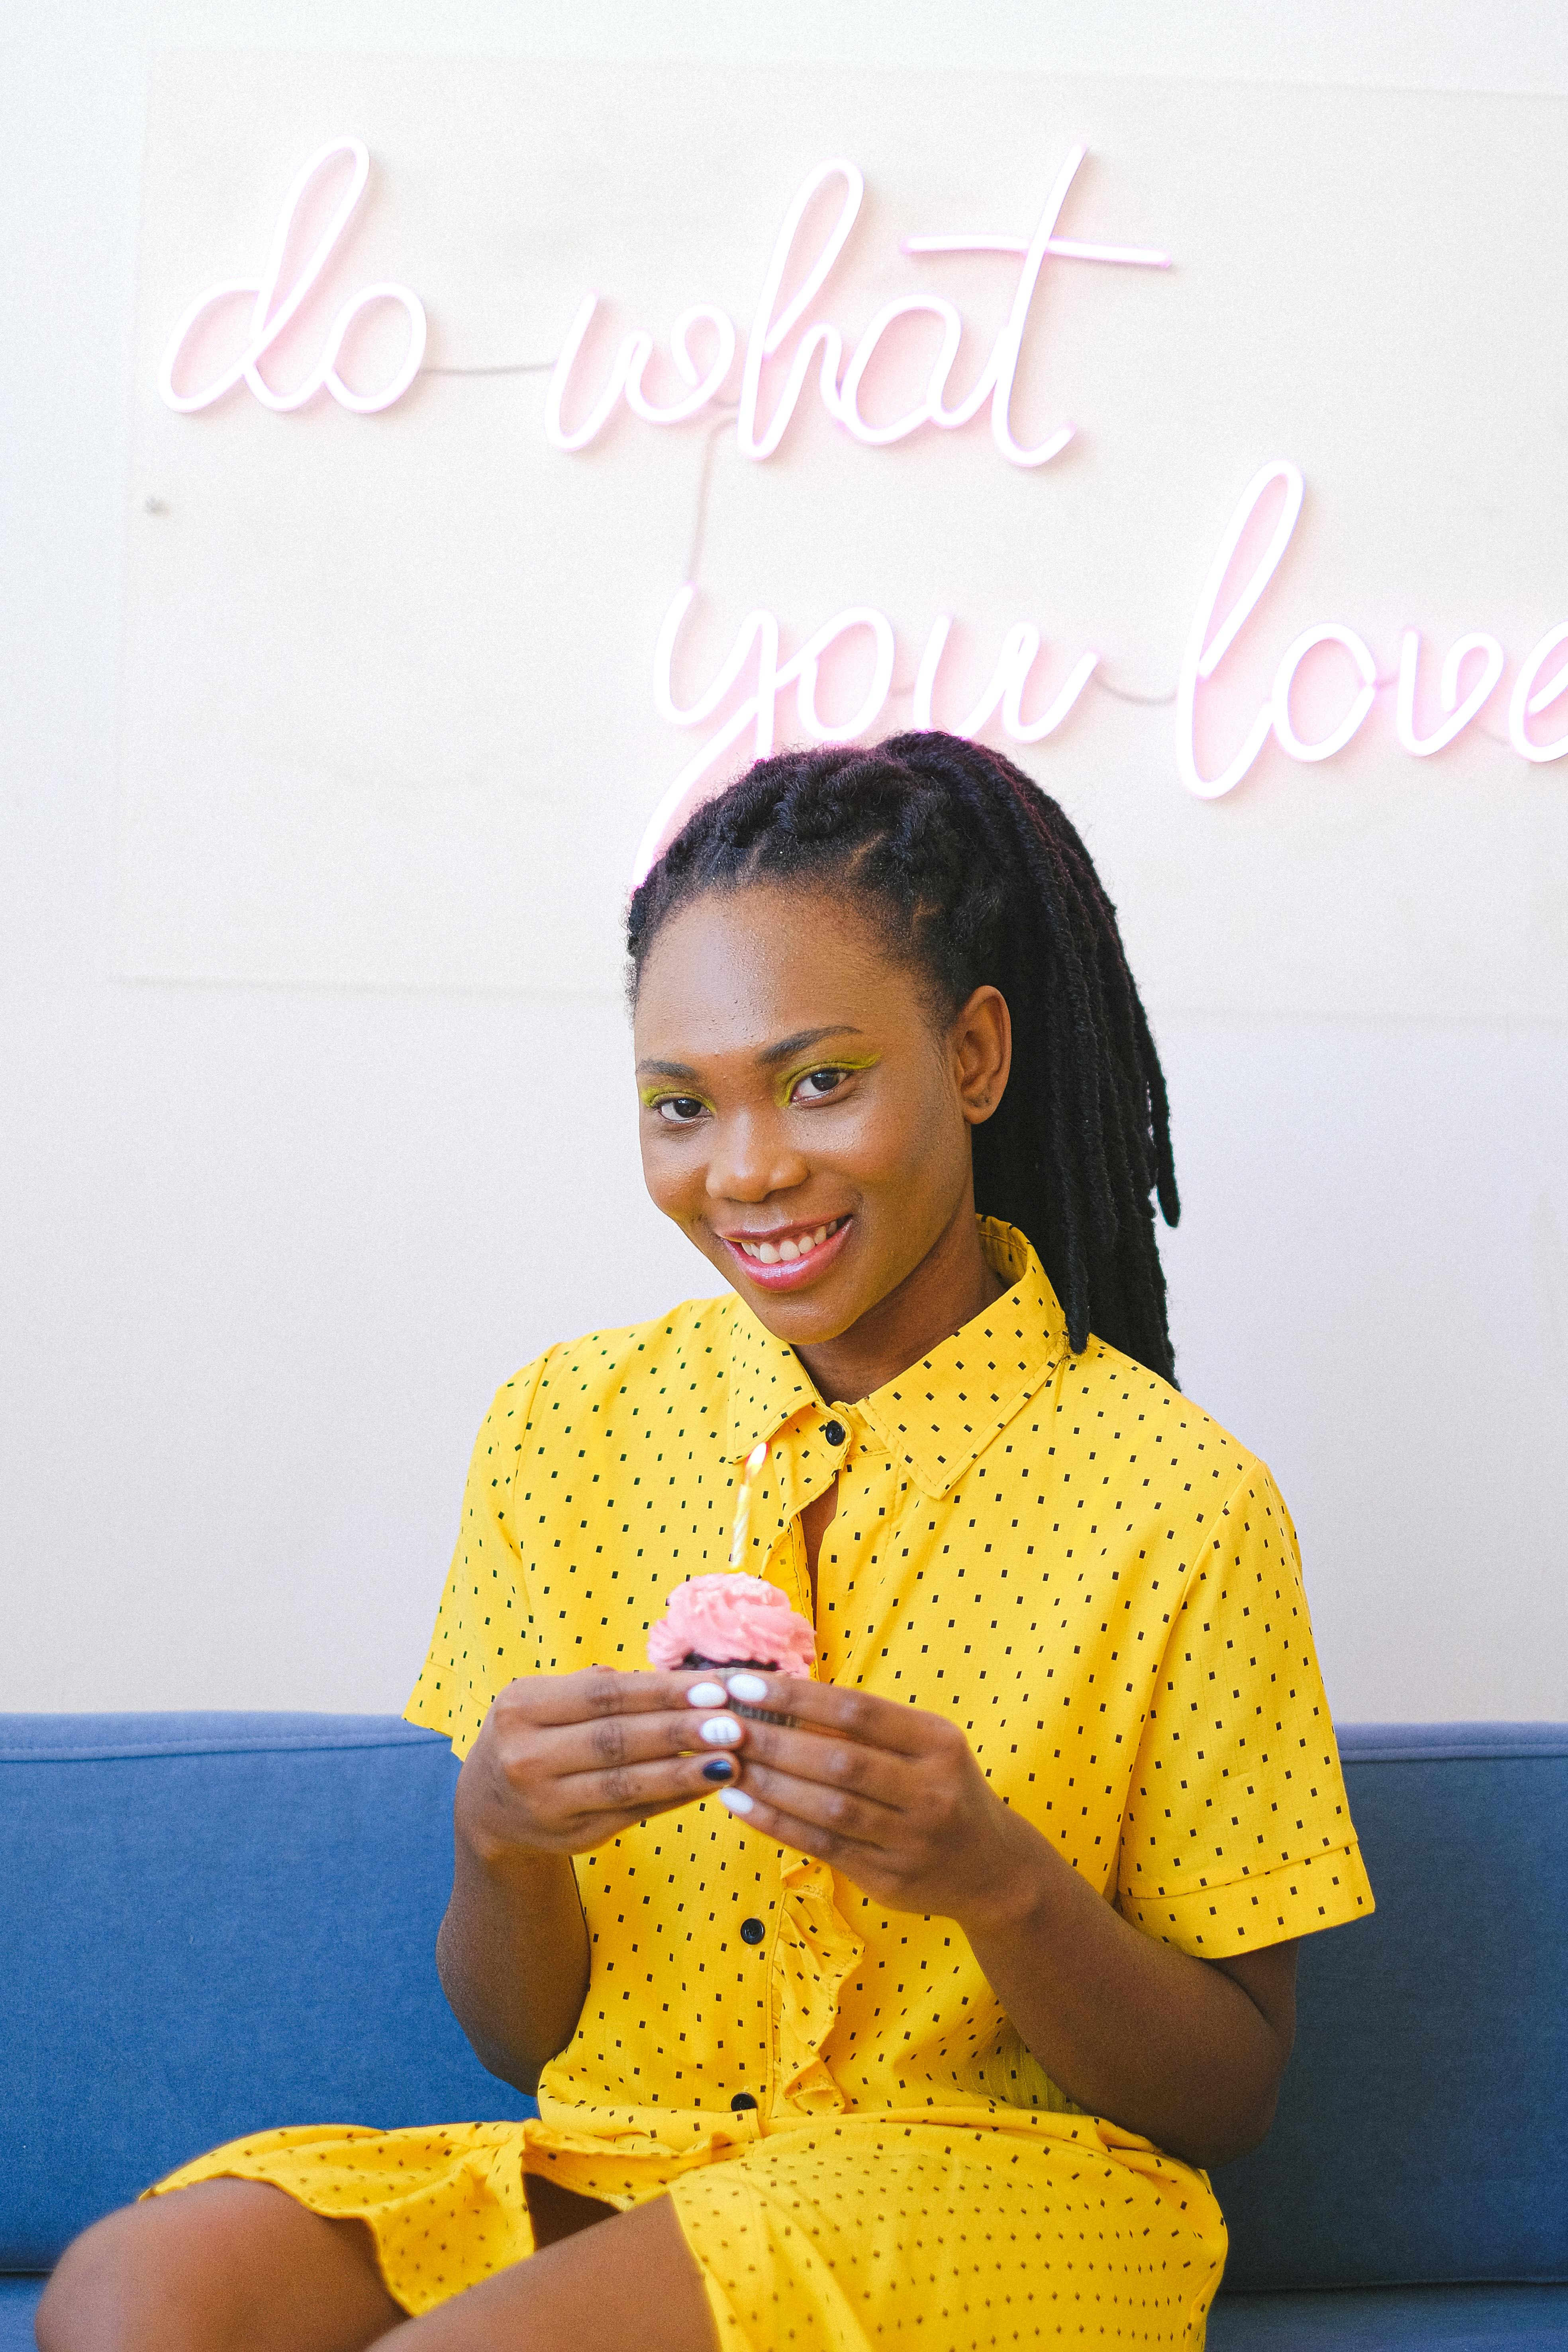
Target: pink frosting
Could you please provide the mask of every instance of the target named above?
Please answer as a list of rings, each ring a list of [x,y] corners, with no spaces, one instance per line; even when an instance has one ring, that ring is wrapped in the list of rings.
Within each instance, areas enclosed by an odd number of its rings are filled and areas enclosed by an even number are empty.
[[[784,1593],[751,1574],[720,1573],[696,1577],[677,1587],[668,1597],[666,1614],[649,1632],[647,1649],[652,1664],[678,1669],[689,1653],[718,1664],[742,1662],[770,1664],[783,1675],[809,1679],[816,1656],[815,1629],[792,1608]]]

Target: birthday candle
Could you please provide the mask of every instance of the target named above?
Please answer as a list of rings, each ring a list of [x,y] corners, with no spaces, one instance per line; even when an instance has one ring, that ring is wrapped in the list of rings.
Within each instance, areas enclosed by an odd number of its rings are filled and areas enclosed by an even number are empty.
[[[732,1570],[742,1568],[749,1541],[751,1502],[753,1483],[766,1458],[768,1451],[767,1442],[758,1444],[746,1457],[742,1466],[733,1526],[730,1566]]]

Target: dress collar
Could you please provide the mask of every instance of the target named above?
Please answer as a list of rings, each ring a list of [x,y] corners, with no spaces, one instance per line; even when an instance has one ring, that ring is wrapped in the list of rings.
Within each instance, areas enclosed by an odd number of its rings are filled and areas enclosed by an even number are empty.
[[[977,1219],[986,1260],[1009,1286],[994,1302],[928,1355],[851,1409],[932,1499],[945,1494],[1026,1400],[1045,1383],[1068,1352],[1065,1317],[1037,1254],[1020,1231],[997,1220]],[[771,1442],[796,1415],[827,1412],[794,1349],[768,1331],[737,1296],[733,1303],[725,1456],[737,1461],[763,1439]]]

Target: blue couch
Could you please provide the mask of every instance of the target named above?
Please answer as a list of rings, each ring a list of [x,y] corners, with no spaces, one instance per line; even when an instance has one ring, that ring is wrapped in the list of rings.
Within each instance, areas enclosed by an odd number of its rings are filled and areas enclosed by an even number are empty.
[[[73,2233],[184,2158],[244,2131],[294,2119],[389,2125],[524,2114],[527,2103],[479,2068],[444,2004],[432,1948],[449,1879],[454,1765],[445,1741],[394,1719],[315,1716],[0,1717],[0,2352],[27,2345],[42,2275]],[[1568,1726],[1353,1727],[1341,1733],[1352,1800],[1379,1900],[1375,1918],[1308,1942],[1301,1961],[1300,2032],[1274,2132],[1262,2151],[1216,2177],[1233,2239],[1227,2278],[1209,2326],[1211,2352],[1363,2352],[1568,2344]]]

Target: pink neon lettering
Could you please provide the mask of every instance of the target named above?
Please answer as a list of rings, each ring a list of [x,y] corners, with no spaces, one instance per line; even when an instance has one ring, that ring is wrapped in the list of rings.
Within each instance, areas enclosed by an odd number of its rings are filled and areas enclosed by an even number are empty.
[[[843,341],[837,329],[820,322],[810,327],[795,354],[785,385],[768,427],[759,435],[757,422],[763,367],[773,357],[821,289],[843,249],[858,216],[864,195],[864,176],[852,162],[830,158],[806,175],[786,212],[771,256],[747,343],[736,429],[741,453],[753,461],[764,459],[774,453],[795,409],[814,352],[821,347],[820,389],[830,415],[838,416],[837,373]],[[820,190],[835,177],[843,179],[844,192],[838,214],[795,294],[781,310],[777,306],[786,268],[805,214]]]
[[[776,670],[778,631],[774,615],[758,609],[742,621],[730,653],[705,690],[693,704],[682,707],[674,702],[673,668],[679,634],[698,593],[695,584],[688,582],[677,593],[667,611],[656,646],[654,659],[654,698],[658,716],[670,725],[683,729],[700,725],[713,715],[735,686],[753,643],[761,636],[772,645],[765,659],[766,674],[772,677]],[[767,731],[763,757],[772,747],[771,717],[764,722]]]
[[[1568,755],[1568,733],[1545,743],[1536,743],[1528,733],[1528,719],[1539,716],[1568,690],[1568,663],[1563,664],[1544,686],[1536,686],[1542,671],[1553,653],[1568,641],[1568,621],[1552,627],[1534,646],[1519,673],[1510,698],[1509,716],[1509,737],[1513,749],[1527,761],[1540,765]]]
[[[755,650],[756,683],[673,782],[652,813],[634,861],[634,888],[709,788],[704,781],[723,754],[750,730],[752,758],[766,757],[774,747],[777,696],[794,683],[802,732],[821,742],[849,741],[869,731],[885,706],[897,652],[894,633],[885,615],[870,607],[851,607],[823,625],[788,661],[779,662],[779,627],[774,614],[759,609],[742,620],[728,655],[703,693],[690,705],[676,703],[672,677],[678,640],[697,593],[691,583],[678,591],[666,614],[656,646],[654,682],[655,708],[666,722],[687,729],[712,719],[737,683]],[[875,649],[873,674],[860,707],[841,723],[824,719],[816,704],[821,662],[833,645],[859,628],[869,632]]]
[[[797,710],[802,730],[823,744],[851,741],[870,730],[884,706],[891,682],[896,651],[894,631],[885,615],[871,607],[849,608],[821,627],[777,674],[780,683],[795,677]],[[862,702],[851,717],[839,723],[825,721],[817,709],[816,695],[822,657],[837,641],[858,629],[868,630],[877,651],[873,675]]]
[[[1414,757],[1429,757],[1447,747],[1479,714],[1502,675],[1506,657],[1500,641],[1487,633],[1474,633],[1459,639],[1448,649],[1440,676],[1440,699],[1447,717],[1429,735],[1420,735],[1415,723],[1415,698],[1421,643],[1420,631],[1407,628],[1402,638],[1395,729],[1402,747]],[[1481,673],[1461,703],[1458,686],[1465,662],[1476,652],[1483,656]]]
[[[633,414],[652,425],[672,425],[690,420],[720,393],[730,372],[736,350],[736,330],[726,313],[711,305],[693,304],[676,320],[671,330],[671,353],[678,370],[691,391],[666,406],[651,403],[644,389],[644,376],[654,349],[653,337],[641,329],[627,334],[620,344],[600,396],[579,425],[568,429],[563,414],[572,375],[600,299],[592,292],[581,303],[551,376],[546,400],[545,430],[552,446],[572,455],[590,446],[605,426],[623,395]],[[704,374],[690,348],[691,330],[700,323],[711,328],[714,337],[714,356]]]
[[[1272,698],[1273,730],[1283,751],[1299,761],[1314,763],[1334,756],[1351,741],[1371,711],[1377,689],[1376,665],[1369,649],[1358,634],[1341,624],[1325,622],[1302,633],[1287,650],[1277,671]],[[1363,682],[1342,721],[1318,742],[1307,743],[1296,731],[1289,709],[1291,691],[1301,666],[1320,646],[1336,644],[1350,654]]]
[[[963,315],[946,297],[920,292],[885,303],[868,324],[844,367],[845,339],[838,326],[809,315],[853,232],[864,200],[865,176],[847,158],[828,158],[806,175],[786,208],[769,258],[745,348],[736,425],[738,446],[750,460],[763,461],[777,452],[815,368],[820,398],[830,417],[867,447],[890,446],[928,424],[947,431],[965,425],[989,402],[994,442],[1009,462],[1032,469],[1061,453],[1076,429],[1065,424],[1031,448],[1019,444],[1012,429],[1011,410],[1023,343],[1046,258],[1165,268],[1170,256],[1152,248],[1070,239],[1057,236],[1058,223],[1087,150],[1080,144],[1068,152],[1030,239],[992,235],[914,236],[901,241],[906,255],[999,254],[1017,258],[1020,268],[1009,311],[974,385],[952,406],[947,391],[963,337]],[[564,422],[570,383],[598,305],[592,294],[580,306],[552,374],[546,406],[546,434],[552,446],[569,455],[586,449],[605,428],[622,399],[645,423],[683,424],[720,395],[736,348],[732,322],[713,306],[693,306],[672,330],[672,355],[689,393],[666,406],[650,403],[642,387],[653,340],[639,329],[623,338],[597,397],[575,425]],[[862,407],[863,381],[885,340],[900,320],[917,314],[936,320],[942,337],[921,397],[887,424],[872,423]],[[835,182],[842,184],[837,210],[807,255],[793,294],[784,294],[807,214]],[[799,330],[771,415],[763,421],[763,374]],[[706,321],[716,338],[713,359],[704,373],[690,354],[688,331],[698,320]]]
[[[852,355],[839,394],[839,417],[848,433],[868,446],[885,446],[907,436],[925,423],[938,421],[942,414],[942,394],[962,339],[963,320],[953,305],[940,297],[915,294],[889,303],[871,320]],[[931,367],[924,397],[900,418],[883,425],[872,425],[859,411],[859,393],[863,377],[888,330],[900,318],[923,313],[939,319],[943,328],[942,345]]]
[[[191,303],[174,330],[161,362],[157,386],[167,406],[184,415],[207,408],[243,381],[261,404],[278,414],[300,409],[323,388],[342,407],[368,415],[389,408],[408,390],[423,362],[427,329],[424,306],[410,288],[389,280],[363,287],[343,304],[333,320],[317,364],[291,393],[277,393],[263,375],[260,362],[298,313],[344,234],[364,192],[369,172],[369,150],[358,138],[342,137],[323,144],[300,168],[284,198],[261,277],[226,279],[209,288]],[[374,394],[356,393],[344,380],[338,366],[344,340],[354,321],[366,309],[383,301],[401,306],[408,319],[409,342],[402,363],[388,383]],[[205,384],[184,393],[177,388],[176,376],[187,342],[201,321],[216,307],[246,295],[253,296],[248,341],[237,360]],[[295,218],[318,176],[346,156],[352,161],[350,184],[300,274],[286,290],[280,287],[282,268]]]
[[[690,389],[686,396],[663,406],[648,402],[642,383],[648,352],[627,370],[626,395],[628,406],[642,421],[658,425],[677,425],[694,416],[721,392],[733,362],[737,343],[736,330],[728,314],[714,306],[696,303],[679,315],[671,328],[670,349],[678,372]],[[711,329],[715,349],[705,375],[689,347],[692,328],[700,324]]]
[[[778,696],[793,683],[801,733],[820,742],[852,741],[871,732],[887,704],[897,653],[895,632],[884,613],[868,606],[849,607],[824,625],[789,659],[780,662],[780,627],[774,614],[759,608],[742,619],[727,654],[703,690],[689,704],[677,701],[673,677],[679,641],[698,591],[689,582],[677,591],[661,625],[654,656],[654,702],[660,719],[681,730],[707,725],[745,678],[742,697],[674,779],[649,817],[634,862],[632,887],[636,887],[691,812],[715,788],[712,772],[745,735],[751,757],[766,757],[775,746]],[[1000,709],[1003,730],[1018,744],[1036,744],[1056,731],[1079,698],[1100,658],[1091,651],[1079,656],[1045,712],[1031,721],[1023,717],[1023,697],[1042,646],[1034,625],[1020,622],[1008,632],[990,685],[959,732],[976,734]],[[833,646],[860,629],[869,634],[874,650],[873,673],[858,708],[839,721],[824,719],[817,700],[821,663]],[[952,627],[951,615],[938,615],[928,638],[914,691],[913,725],[929,730],[938,668]]]
[[[1008,316],[972,389],[951,407],[946,397],[964,332],[961,311],[946,298],[921,292],[886,302],[863,331],[839,382],[845,341],[837,326],[807,318],[857,225],[866,184],[854,163],[832,158],[807,174],[787,209],[770,257],[742,362],[736,436],[746,457],[763,460],[779,448],[815,362],[827,414],[866,446],[889,446],[927,425],[947,431],[970,422],[989,400],[993,440],[1008,461],[1030,468],[1047,463],[1073,436],[1067,424],[1030,449],[1016,441],[1010,413],[1024,336],[1046,258],[1168,268],[1163,251],[1058,236],[1057,226],[1088,150],[1079,144],[1067,153],[1031,238],[985,233],[906,236],[905,255],[1002,255],[1021,264]],[[201,292],[178,320],[159,365],[159,394],[177,414],[199,413],[243,383],[260,404],[279,415],[300,409],[321,390],[352,413],[374,415],[400,400],[421,367],[428,327],[420,298],[401,282],[378,281],[353,291],[332,317],[314,367],[291,392],[274,387],[262,364],[299,315],[344,238],[367,186],[370,159],[364,142],[347,135],[326,142],[300,167],[279,208],[261,275],[224,279]],[[1367,722],[1380,686],[1372,650],[1343,623],[1318,623],[1291,642],[1229,762],[1213,776],[1201,772],[1196,747],[1201,698],[1258,607],[1290,547],[1305,496],[1300,468],[1282,458],[1262,467],[1242,495],[1213,559],[1184,644],[1177,690],[1177,768],[1187,791],[1208,800],[1228,793],[1247,775],[1271,735],[1291,760],[1316,764],[1338,755]],[[672,684],[677,642],[696,592],[688,584],[672,602],[660,632],[655,665],[655,704],[668,723],[689,729],[716,719],[754,663],[754,681],[670,786],[645,833],[637,872],[644,872],[726,751],[750,731],[756,757],[773,749],[779,693],[793,684],[801,731],[820,742],[852,740],[873,728],[890,693],[897,643],[887,615],[868,605],[846,608],[782,662],[778,618],[761,607],[743,620],[726,657],[695,703],[677,705]],[[722,394],[739,344],[730,316],[712,304],[691,304],[670,327],[669,360],[686,391],[659,402],[646,388],[655,340],[639,328],[622,338],[596,398],[576,425],[566,424],[566,401],[599,299],[589,293],[579,307],[548,386],[545,430],[555,447],[575,454],[599,436],[620,402],[650,425],[684,424]],[[1410,627],[1401,638],[1394,731],[1407,754],[1426,759],[1445,748],[1479,717],[1507,667],[1500,641],[1479,630],[1450,645],[1438,678],[1442,719],[1425,734],[1416,720],[1421,633]],[[1083,652],[1041,714],[1026,720],[1023,702],[1043,648],[1038,629],[1022,621],[1007,630],[989,685],[956,732],[973,737],[995,717],[1012,741],[1033,745],[1053,734],[1078,704],[1100,661]],[[1517,755],[1536,765],[1568,757],[1568,732],[1538,741],[1531,726],[1568,694],[1567,620],[1542,636],[1520,669],[1509,700],[1508,738]],[[920,399],[886,423],[873,422],[862,406],[866,379],[888,337],[907,318],[931,318],[942,332]],[[1304,740],[1292,719],[1291,699],[1304,663],[1329,645],[1348,654],[1360,681],[1341,719],[1320,740]],[[339,366],[347,337],[368,309],[388,302],[404,311],[408,346],[393,377],[375,392],[356,392]],[[197,331],[221,305],[249,299],[248,340],[237,357],[204,384],[182,389],[178,375]],[[840,723],[823,718],[818,699],[823,661],[833,646],[860,630],[872,639],[872,676],[858,708]],[[297,226],[324,175],[348,163],[348,182],[305,259],[287,284],[282,274]],[[932,624],[914,686],[914,723],[929,728],[952,621],[943,614]],[[810,206],[835,180],[843,184],[837,209],[786,299],[783,290]],[[1231,572],[1268,503],[1278,501],[1271,530],[1246,583],[1226,599]],[[763,371],[802,330],[769,421],[759,422]]]
[[[1003,235],[912,235],[900,240],[900,251],[911,256],[918,254],[988,253],[1023,257],[1030,250],[1028,239]],[[1045,250],[1051,257],[1162,268],[1171,268],[1171,256],[1159,248],[1121,247],[1054,237],[1047,239]]]
[[[651,351],[651,337],[631,334],[620,343],[605,390],[581,424],[568,432],[562,415],[571,373],[593,320],[599,299],[593,291],[583,299],[552,372],[546,395],[545,430],[552,446],[570,455],[587,447],[604,428],[622,394],[633,355],[641,345]]]
[[[1236,788],[1272,734],[1290,759],[1314,764],[1336,757],[1365,725],[1380,687],[1374,658],[1363,637],[1342,623],[1321,623],[1304,631],[1287,647],[1239,750],[1220,775],[1205,777],[1197,767],[1194,735],[1198,692],[1230,651],[1279,568],[1299,520],[1303,491],[1299,469],[1284,459],[1262,469],[1244,494],[1217,550],[1187,639],[1179,689],[1178,767],[1187,789],[1211,800]],[[676,593],[661,626],[655,656],[654,697],[659,718],[684,730],[720,721],[660,798],[638,846],[634,887],[694,808],[713,791],[724,755],[749,735],[748,755],[763,758],[775,748],[778,696],[794,684],[801,733],[822,741],[848,741],[872,732],[890,693],[897,643],[888,617],[870,606],[849,607],[816,631],[793,656],[780,661],[780,622],[764,607],[747,614],[706,688],[689,704],[677,702],[672,680],[679,638],[698,592],[689,583]],[[913,686],[911,722],[919,730],[946,724],[952,732],[973,738],[999,715],[1002,732],[1019,745],[1037,744],[1056,732],[1081,698],[1100,658],[1091,650],[1079,656],[1041,715],[1026,720],[1023,702],[1043,648],[1034,624],[1016,622],[1006,632],[989,684],[963,719],[944,719],[934,706],[953,618],[941,613],[930,627]],[[1408,630],[1402,646],[1397,729],[1404,749],[1423,758],[1442,748],[1479,714],[1506,658],[1496,638],[1475,632],[1450,646],[1439,678],[1445,721],[1426,737],[1415,726],[1415,695],[1420,634]],[[1568,733],[1539,744],[1527,734],[1528,723],[1568,694],[1568,657],[1548,667],[1568,641],[1566,621],[1543,635],[1519,673],[1510,703],[1510,735],[1520,755],[1539,763],[1568,756]],[[1294,725],[1289,704],[1299,674],[1313,653],[1331,645],[1349,655],[1359,682],[1344,714],[1323,738],[1306,740]],[[875,655],[873,676],[858,708],[840,722],[824,719],[817,703],[820,664],[833,645],[860,628],[870,633]],[[1280,499],[1267,544],[1242,589],[1218,612],[1231,566],[1264,499]],[[1482,672],[1461,700],[1464,672],[1479,655]],[[718,716],[739,687],[742,698],[723,718]]]
[[[1056,226],[1074,180],[1089,151],[1080,143],[1070,150],[1058,173],[1032,238],[1028,242],[988,235],[973,236],[917,236],[902,239],[901,249],[908,254],[982,252],[1021,253],[1022,264],[1009,314],[975,386],[956,407],[945,411],[941,404],[941,387],[932,380],[931,422],[947,430],[966,424],[990,395],[992,436],[1000,453],[1016,466],[1032,468],[1047,463],[1065,447],[1077,429],[1069,422],[1029,450],[1017,443],[1011,427],[1011,404],[1026,329],[1042,267],[1048,254],[1061,258],[1112,261],[1141,267],[1169,268],[1169,257],[1153,249],[1089,245],[1057,238]]]
[[[679,635],[698,591],[689,582],[676,593],[661,626],[655,654],[654,690],[656,709],[664,720],[682,729],[700,725],[712,717],[739,681],[755,646],[757,655],[756,684],[672,782],[650,815],[634,859],[631,887],[635,889],[693,809],[711,788],[704,781],[719,760],[750,729],[753,733],[752,757],[765,758],[773,748],[777,695],[784,680],[779,667],[779,629],[774,614],[759,609],[742,621],[730,652],[705,691],[691,705],[679,706],[673,695],[673,668]]]
[[[1029,623],[1017,623],[1005,636],[991,682],[965,719],[950,730],[972,740],[1000,709],[1003,730],[1015,743],[1036,744],[1055,732],[1075,706],[1098,665],[1099,655],[1086,651],[1072,667],[1063,686],[1040,717],[1026,723],[1022,710],[1023,695],[1042,644],[1039,631]],[[917,730],[931,730],[939,723],[932,714],[938,671],[952,626],[952,615],[942,614],[933,623],[918,671],[913,697],[912,723]]]
[[[1269,584],[1289,546],[1300,517],[1304,493],[1303,475],[1292,462],[1279,459],[1261,468],[1244,492],[1213,560],[1191,625],[1183,656],[1177,694],[1177,757],[1179,772],[1186,789],[1199,798],[1215,799],[1233,790],[1249,772],[1275,726],[1276,704],[1273,696],[1260,707],[1230,763],[1214,777],[1205,777],[1198,767],[1195,740],[1199,687],[1211,678]],[[1276,491],[1281,492],[1279,510],[1270,538],[1251,575],[1217,628],[1214,625],[1216,605],[1240,544],[1262,502]]]

